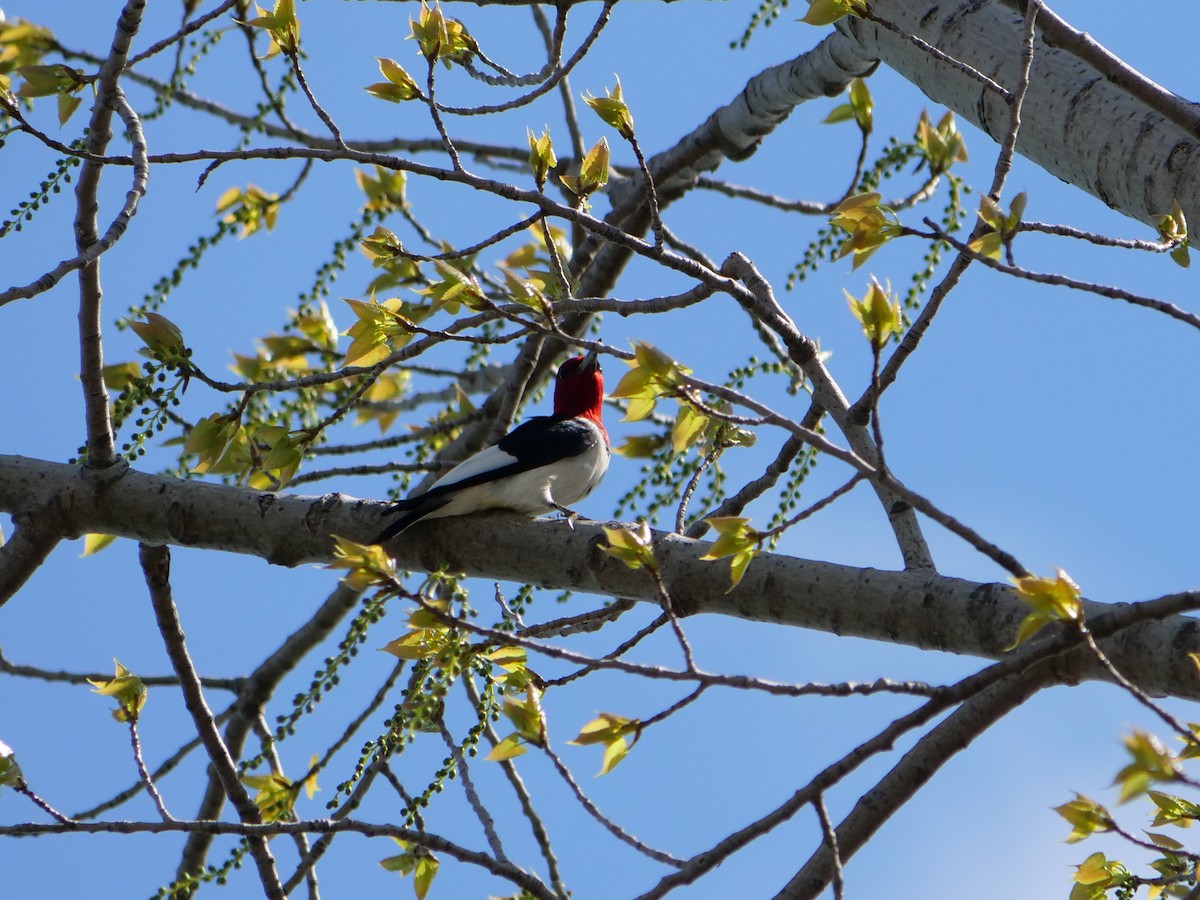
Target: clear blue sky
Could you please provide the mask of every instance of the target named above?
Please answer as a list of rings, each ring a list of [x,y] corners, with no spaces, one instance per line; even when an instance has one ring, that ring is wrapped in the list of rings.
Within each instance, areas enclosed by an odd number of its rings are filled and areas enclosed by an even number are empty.
[[[1042,573],[1060,565],[1097,601],[1136,600],[1194,586],[1198,503],[1195,334],[1177,322],[1109,300],[1010,281],[974,267],[881,408],[891,466],[906,482]],[[1068,826],[1048,809],[1079,791],[1104,800],[1124,757],[1119,738],[1130,726],[1157,726],[1113,688],[1093,686],[1048,691],[987,734],[895,817],[847,869],[849,896],[1066,896],[1070,866],[1109,844],[1062,845]],[[886,699],[790,702],[715,694],[643,740],[613,775],[592,780],[599,751],[559,746],[598,804],[650,843],[686,855],[770,809],[827,763],[887,723],[908,704]],[[740,51],[727,48],[754,10],[750,2],[663,4],[627,2],[572,80],[573,91],[601,94],[618,73],[646,151],[663,150],[740,90],[747,77],[816,43],[821,32],[793,21],[803,3]],[[217,264],[191,274],[166,309],[213,374],[281,321],[358,208],[348,166],[317,166],[303,200],[284,210],[276,234],[222,247]],[[0,610],[0,648],[16,662],[75,671],[108,671],[113,656],[143,675],[167,671],[131,543],[80,563],[78,543],[63,545],[17,598]],[[258,560],[176,550],[173,581],[194,656],[204,674],[239,675],[304,619],[334,585],[329,572],[274,570]],[[74,331],[76,291],[70,280],[44,296],[0,308],[1,451],[65,461],[82,440]],[[0,680],[0,739],[15,747],[34,789],[69,811],[89,805],[135,777],[124,733],[86,690]],[[978,661],[705,616],[686,624],[702,667],[791,681],[890,678],[950,681],[981,666]],[[374,56],[410,60],[405,4],[298,4],[314,89],[349,137],[432,136],[420,113],[373,101],[360,88],[377,79]],[[140,298],[198,234],[211,231],[213,205],[225,187],[253,182],[280,191],[299,166],[227,165],[195,192],[200,166],[156,173],[127,238],[103,261],[109,319]],[[101,900],[148,895],[169,872],[176,838],[0,840],[0,871],[13,898],[44,900],[85,892]],[[748,162],[723,167],[717,176],[787,196],[825,199],[840,194],[856,149],[851,125],[818,126],[837,100],[801,106]],[[1176,93],[1200,97],[1191,51],[1200,13],[1187,4],[1162,16],[1136,16],[1125,3],[1054,3],[1055,10]],[[742,249],[780,289],[816,224],[694,193],[669,212],[668,224],[715,259]],[[914,251],[885,249],[860,272],[835,263],[782,299],[799,326],[833,352],[829,368],[853,397],[869,377],[869,356],[840,289],[862,294],[868,271],[904,284]],[[528,772],[559,824],[556,846],[580,900],[634,895],[658,877],[581,814],[542,766]],[[1017,245],[1021,264],[1130,288],[1195,308],[1195,277],[1165,260],[1026,237]],[[892,569],[900,562],[875,500],[862,489],[789,536],[779,550],[800,556]],[[721,379],[747,348],[723,340],[737,310],[726,308],[677,322],[605,320],[600,335],[611,344],[647,338],[713,381]],[[805,857],[817,831],[809,811],[678,897],[771,896]],[[1150,231],[1019,160],[1008,190],[1029,192],[1028,217],[1147,239]],[[64,194],[26,231],[0,241],[2,285],[27,282],[72,252],[70,196]],[[282,748],[287,770],[295,774],[372,694],[391,658],[367,652],[303,734]],[[676,692],[600,678],[549,710],[559,744],[599,709],[645,717],[678,698]],[[392,845],[347,836],[322,870],[326,898],[363,894],[409,896],[410,886],[375,865]],[[68,47],[106,47],[118,3],[6,1],[5,13],[46,24]],[[527,68],[519,49],[533,36],[524,12],[452,5],[492,55]],[[438,209],[441,186],[412,182],[412,202],[437,230],[464,245],[485,234],[494,216],[460,191],[457,208]],[[873,79],[878,137],[910,134],[926,99],[884,68]],[[0,211],[24,197],[51,162],[31,141],[17,136],[1,150]],[[179,703],[161,691],[152,694],[141,734],[151,763],[172,751],[189,727]],[[457,134],[518,141],[548,122],[566,146],[555,104],[548,101],[497,126],[474,120],[451,123]],[[930,525],[935,556],[943,573],[987,581],[1004,577],[987,559]],[[149,128],[151,152],[213,145],[201,118],[185,111]],[[505,893],[501,885],[447,863],[430,896],[443,898]],[[638,475],[635,464],[617,458],[603,488],[582,511],[602,518]],[[687,286],[635,261],[619,296],[653,296]],[[968,181],[986,185],[997,148],[968,126]],[[178,4],[150,4],[139,50],[177,24]],[[244,109],[253,86],[231,87],[214,67],[195,87]],[[482,848],[482,836],[460,825],[466,807],[452,800],[429,820]],[[884,768],[878,763],[828,801],[835,821]],[[196,759],[162,788],[177,815],[190,815],[191,796],[178,781],[202,771]],[[678,654],[665,636],[640,649],[634,658],[674,665]],[[381,497],[389,482],[357,479],[318,488]],[[110,362],[131,359],[136,340],[110,329],[106,349]],[[806,497],[815,499],[844,479],[837,466],[821,466]],[[0,821],[23,821],[33,813],[20,797],[2,793]],[[362,296],[368,271],[360,265],[340,282],[334,296]],[[123,173],[109,172],[104,187],[109,206],[124,193]],[[278,695],[274,713],[308,680],[304,668]],[[218,401],[193,389],[192,412],[211,412]],[[369,646],[379,646],[402,627],[395,615]],[[606,131],[583,109],[588,143]],[[608,636],[578,646],[600,654],[616,642]],[[248,872],[227,895],[251,896]],[[639,428],[611,423],[616,443]],[[516,842],[509,853],[533,861],[532,850]],[[154,818],[139,801],[123,815]],[[352,320],[334,299],[340,329]],[[38,115],[53,133],[49,104]],[[403,762],[419,773],[419,751]],[[320,815],[321,795],[304,813]],[[1144,824],[1132,807],[1126,824]]]

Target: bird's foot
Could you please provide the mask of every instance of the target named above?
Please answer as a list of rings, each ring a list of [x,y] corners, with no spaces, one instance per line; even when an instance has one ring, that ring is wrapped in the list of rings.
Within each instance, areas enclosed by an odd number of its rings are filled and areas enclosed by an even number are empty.
[[[581,518],[579,513],[567,507],[550,500],[554,509],[556,509],[571,529],[574,529],[576,520]]]

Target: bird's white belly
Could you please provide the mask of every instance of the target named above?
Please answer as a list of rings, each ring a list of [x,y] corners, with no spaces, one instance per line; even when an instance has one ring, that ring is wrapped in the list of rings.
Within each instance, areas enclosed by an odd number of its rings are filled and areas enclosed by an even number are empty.
[[[426,518],[448,517],[486,509],[506,509],[532,516],[540,515],[555,509],[549,500],[566,507],[587,496],[599,482],[605,473],[609,462],[609,449],[603,440],[586,453],[493,481],[464,489],[445,505],[430,513]],[[453,470],[438,483],[454,484]]]

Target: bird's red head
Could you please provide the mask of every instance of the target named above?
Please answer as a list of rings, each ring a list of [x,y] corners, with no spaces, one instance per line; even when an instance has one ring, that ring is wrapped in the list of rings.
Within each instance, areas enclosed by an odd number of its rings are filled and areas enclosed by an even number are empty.
[[[602,426],[601,413],[604,394],[603,377],[595,349],[585,355],[567,359],[558,370],[554,394],[554,413],[558,415],[587,417]]]

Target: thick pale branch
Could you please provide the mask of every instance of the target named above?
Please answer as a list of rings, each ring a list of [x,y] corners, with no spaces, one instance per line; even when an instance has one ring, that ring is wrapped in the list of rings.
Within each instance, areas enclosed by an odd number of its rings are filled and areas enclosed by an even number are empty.
[[[1070,28],[1043,9],[1038,18],[1039,31],[1016,151],[1064,181],[1088,191],[1117,211],[1154,225],[1177,197],[1189,218],[1200,214],[1200,154],[1195,107],[1173,96],[1126,66],[1118,74],[1109,63],[1116,58],[1092,41],[1070,41]],[[1008,88],[1016,88],[1022,67],[1023,17],[1013,11],[1014,0],[942,0],[913,3],[908,0],[873,0],[871,13],[914,35]],[[1009,104],[958,68],[932,58],[904,38],[864,19],[846,17],[836,27],[859,52],[884,62],[940,104],[947,106],[1000,141],[1009,128]]]
[[[0,547],[0,607],[13,596],[42,564],[59,541],[60,536],[49,527],[36,527],[18,522],[10,539]]]
[[[988,658],[1001,658],[1028,609],[1008,587],[947,577],[924,571],[896,572],[857,568],[766,553],[754,559],[741,583],[729,592],[725,564],[700,559],[713,545],[676,536],[656,535],[655,549],[668,590],[688,614],[715,613]],[[321,497],[281,495],[129,471],[96,487],[77,467],[0,454],[0,511],[55,509],[69,533],[102,532],[146,542],[205,548],[259,556],[276,564],[297,565],[331,560],[333,533],[366,542],[378,533],[384,504],[334,494]],[[501,513],[422,524],[388,547],[402,568],[425,571],[443,568],[481,578],[519,582],[658,603],[657,585],[643,573],[632,571],[601,550],[603,530],[588,523],[533,522]],[[1188,652],[1200,652],[1200,621],[1174,614],[1200,606],[1200,595],[1181,593],[1144,612],[1163,621],[1142,621],[1102,644],[1118,669],[1149,693],[1200,699],[1200,690]],[[1109,679],[1096,663],[1074,658],[1057,673],[1060,682]],[[1089,603],[1088,618],[1110,611],[1137,608]]]
[[[132,41],[141,24],[146,0],[128,0],[120,16],[110,52],[101,69],[96,86],[96,99],[89,122],[86,148],[90,154],[103,154],[111,137],[110,125],[113,111],[119,108],[129,133],[135,160],[134,185],[120,214],[105,237],[115,242],[135,210],[138,198],[144,193],[148,170],[146,159],[147,149],[138,119],[124,98],[118,80],[125,64]],[[98,257],[81,266],[79,273],[80,295],[79,315],[80,379],[84,395],[87,436],[88,466],[107,467],[114,462],[113,438],[108,395],[102,376],[103,364],[101,311],[102,292]],[[97,219],[98,205],[97,194],[103,165],[88,160],[82,167],[75,191],[77,208],[74,225],[77,251],[83,255],[100,242]]]
[[[1054,680],[1051,664],[1043,663],[1024,673],[1001,681],[965,703],[918,741],[915,747],[903,756],[896,766],[857,802],[851,812],[836,828],[836,840],[839,856],[835,859],[829,843],[823,843],[796,875],[776,896],[775,900],[809,900],[822,894],[840,873],[841,866],[869,840],[893,814],[912,798],[953,756],[970,745],[977,737]]]
[[[753,317],[777,334],[786,345],[791,360],[803,369],[812,386],[814,401],[827,410],[843,432],[855,453],[874,466],[879,465],[879,453],[869,430],[849,415],[849,405],[839,386],[825,367],[814,342],[801,332],[776,300],[770,285],[758,272],[750,261],[740,253],[734,253],[723,263],[722,272],[736,278],[747,286],[753,299],[747,302],[741,295],[734,295]],[[884,486],[874,482],[875,489],[891,524],[907,568],[914,569],[933,568],[932,557],[913,508]]]

